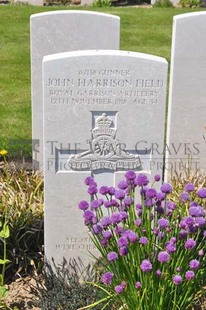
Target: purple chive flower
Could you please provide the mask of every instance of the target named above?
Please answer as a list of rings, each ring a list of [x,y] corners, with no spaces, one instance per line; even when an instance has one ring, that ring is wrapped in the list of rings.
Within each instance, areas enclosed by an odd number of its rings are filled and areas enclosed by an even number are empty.
[[[106,186],[102,186],[101,188],[100,186],[99,193],[102,195],[107,195],[109,191],[109,188]]]
[[[123,233],[124,230],[122,226],[118,225],[114,228],[114,230],[115,234],[119,234],[119,235]]]
[[[121,221],[125,221],[128,217],[128,213],[124,211],[122,211],[118,214],[120,214]]]
[[[156,193],[157,193],[155,189],[153,188],[149,188],[148,190],[147,188],[146,195],[147,198],[152,198],[156,197]]]
[[[126,237],[120,237],[117,241],[118,248],[119,247],[127,246],[128,245],[128,241]]]
[[[175,210],[177,206],[176,205],[174,202],[168,201],[167,201],[166,205],[168,209],[173,211],[174,210]]]
[[[114,274],[110,272],[106,272],[106,273],[102,275],[102,282],[107,285],[111,284],[112,280],[114,276]]]
[[[107,246],[108,242],[108,240],[107,239],[103,239],[100,241],[102,246],[105,247]]]
[[[116,286],[115,285],[115,290],[117,294],[121,294],[123,292],[124,288],[120,285]]]
[[[153,232],[156,236],[159,232],[159,228],[155,227],[153,230]]]
[[[118,188],[122,190],[124,190],[128,188],[128,185],[126,181],[124,180],[120,181],[118,184]]]
[[[205,224],[205,218],[201,217],[196,217],[195,221],[198,227],[204,226]]]
[[[194,272],[189,270],[187,272],[186,270],[185,277],[187,280],[192,280],[195,276]]]
[[[112,235],[111,231],[107,230],[103,232],[103,237],[108,240],[112,237]]]
[[[164,208],[161,206],[157,206],[156,211],[158,212],[156,213],[163,214],[164,214]]]
[[[120,285],[116,286],[115,285],[115,290],[117,294],[121,294],[124,290],[126,286],[126,282],[122,281],[122,283]]]
[[[91,221],[94,217],[95,216],[93,212],[89,210],[85,210],[83,216],[85,220]]]
[[[87,177],[84,182],[86,184],[84,185],[92,186],[92,185],[96,187],[97,186],[96,182],[95,182],[93,177]]]
[[[101,199],[97,199],[99,200],[93,200],[91,203],[91,208],[96,209],[102,206],[103,202],[103,200]]]
[[[136,178],[136,173],[135,172],[130,170],[131,171],[127,171],[125,174],[125,178],[129,181],[137,179]]]
[[[182,277],[180,275],[176,275],[173,277],[173,281],[175,285],[179,285],[182,281]]]
[[[118,202],[116,199],[113,199],[109,202],[111,202],[111,206],[115,207],[119,207],[119,203]]]
[[[137,241],[137,237],[136,233],[130,230],[129,230],[127,234],[127,236],[130,242],[133,243]]]
[[[120,246],[119,253],[121,256],[126,256],[128,253],[128,248],[125,246],[121,247]]]
[[[124,202],[126,206],[130,206],[133,202],[134,200],[133,199],[129,197],[125,197]]]
[[[136,210],[142,210],[142,205],[138,203],[137,205],[136,203]]]
[[[110,217],[112,225],[113,224],[117,224],[121,222],[122,221],[121,214],[119,213],[112,213],[111,217]]]
[[[194,224],[194,219],[191,217],[185,217],[184,220],[186,224],[186,225],[191,226]]]
[[[158,238],[161,239],[165,238],[164,237],[164,232],[159,232],[158,234]]]
[[[163,201],[165,198],[165,193],[161,192],[160,192],[156,194],[156,198],[161,201]]]
[[[181,202],[185,202],[190,200],[190,194],[189,196],[188,192],[183,192],[179,195],[179,199]]]
[[[190,192],[194,191],[195,187],[194,184],[190,183],[187,183],[185,186],[185,190],[189,192]]]
[[[112,207],[113,206],[111,201],[105,201],[104,204],[105,208],[107,208],[107,209]]]
[[[188,234],[188,232],[183,230],[182,229],[179,233],[179,239],[181,240],[186,238]]]
[[[196,245],[196,241],[190,238],[185,242],[185,246],[184,244],[185,248],[185,249],[189,250],[194,248]]]
[[[155,274],[159,277],[160,277],[162,273],[159,269],[157,270],[156,270]]]
[[[116,190],[115,189],[114,187],[109,187],[108,189],[108,193],[110,196],[114,195]]]
[[[176,242],[176,237],[171,237],[170,242],[173,244],[177,243]]]
[[[167,194],[172,192],[173,188],[172,188],[171,184],[167,183],[163,183],[160,189],[162,193],[163,193]]]
[[[141,226],[142,222],[141,219],[136,219],[134,222],[137,227]]]
[[[199,207],[197,206],[193,206],[189,208],[189,212],[190,216],[194,217],[198,217],[200,213]]]
[[[170,257],[170,256],[166,251],[162,251],[158,253],[158,261],[162,263],[165,263],[169,261]]]
[[[144,272],[150,272],[152,269],[152,265],[150,261],[146,259],[144,260],[143,260],[140,266],[141,270]]]
[[[157,182],[160,181],[161,177],[159,174],[157,174],[154,176],[154,180]]]
[[[92,185],[90,186],[89,187],[87,191],[90,195],[95,195],[98,191],[97,187]]]
[[[176,247],[175,244],[171,243],[172,242],[167,242],[165,246],[165,248],[169,254],[171,254],[175,252],[176,251]]]
[[[84,210],[84,211],[88,209],[89,207],[89,206],[88,202],[83,200],[82,202],[81,200],[78,206],[80,210]]]
[[[179,228],[184,229],[185,229],[187,225],[186,225],[185,221],[180,221],[179,226]]]
[[[108,260],[112,262],[113,261],[117,260],[118,258],[118,254],[116,252],[112,251],[113,252],[109,252],[107,256]]]
[[[155,200],[150,198],[149,198],[145,200],[145,205],[147,208],[151,207],[155,204]]]
[[[198,203],[194,201],[193,201],[189,204],[191,208],[192,207],[194,206],[197,207],[198,205]]]
[[[125,192],[122,190],[116,190],[115,193],[115,198],[121,200],[125,198]]]
[[[159,228],[164,228],[168,227],[169,223],[169,221],[167,219],[163,218],[162,218],[158,220],[158,224]]]
[[[105,228],[111,224],[111,222],[110,218],[111,217],[105,216],[101,219],[100,220],[100,224]]]
[[[96,234],[98,234],[102,232],[103,228],[99,223],[94,225],[93,226],[93,232]]]
[[[195,270],[199,269],[200,263],[198,260],[194,259],[195,260],[191,260],[189,264],[190,268],[194,270]]]
[[[144,174],[138,174],[135,180],[135,185],[142,186],[146,186],[149,182],[149,181],[146,175]]]
[[[201,198],[206,198],[206,188],[204,187],[202,188],[197,191],[197,195]]]
[[[204,250],[202,249],[200,249],[198,253],[199,256],[203,256],[204,254]]]
[[[181,267],[177,267],[176,270],[178,272],[182,271],[181,270]]]
[[[146,237],[142,237],[139,239],[139,243],[143,245],[146,245],[148,242],[148,238]]]
[[[203,234],[204,237],[206,237],[206,231],[204,231]]]
[[[138,280],[135,284],[135,286],[138,290],[141,289],[142,286],[140,282]]]
[[[137,213],[137,214],[140,218],[142,215],[142,210],[138,210]]]

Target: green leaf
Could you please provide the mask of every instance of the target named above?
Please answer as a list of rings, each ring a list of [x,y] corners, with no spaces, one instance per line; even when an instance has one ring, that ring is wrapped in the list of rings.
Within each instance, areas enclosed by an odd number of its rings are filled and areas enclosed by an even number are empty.
[[[3,276],[4,275],[0,274],[0,287],[3,286]]]
[[[0,237],[2,238],[6,238],[5,239],[9,237],[10,235],[9,226],[6,224],[4,224],[3,228],[0,233]]]
[[[0,259],[0,265],[4,265],[12,261],[9,260],[7,259],[4,260]]]
[[[6,296],[8,293],[8,289],[4,286],[0,286],[0,298],[6,297]]]

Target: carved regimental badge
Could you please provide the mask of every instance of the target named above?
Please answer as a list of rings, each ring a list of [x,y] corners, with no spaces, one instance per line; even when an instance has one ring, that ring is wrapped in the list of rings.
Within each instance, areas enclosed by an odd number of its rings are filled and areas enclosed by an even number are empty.
[[[96,121],[95,127],[92,131],[92,137],[90,143],[90,148],[89,150],[76,155],[71,156],[67,163],[72,170],[90,170],[92,171],[100,169],[107,169],[115,171],[120,170],[127,170],[129,169],[142,170],[141,163],[139,157],[126,151],[121,149],[121,143],[116,139],[117,129],[111,127],[112,123],[112,119],[109,118],[106,113],[103,113]]]

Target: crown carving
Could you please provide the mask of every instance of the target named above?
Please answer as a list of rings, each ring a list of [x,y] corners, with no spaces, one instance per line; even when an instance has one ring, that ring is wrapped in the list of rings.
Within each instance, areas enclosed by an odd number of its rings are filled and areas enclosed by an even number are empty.
[[[105,129],[110,127],[112,123],[112,120],[108,118],[109,117],[105,114],[107,113],[103,113],[96,121],[98,127],[103,129],[104,127]]]
[[[104,135],[106,135],[112,137],[114,140],[116,133],[116,129],[110,127],[112,124],[112,119],[109,118],[106,113],[102,113],[102,115],[98,118],[97,118],[96,122],[96,126],[92,131],[93,137],[96,138],[99,136]]]

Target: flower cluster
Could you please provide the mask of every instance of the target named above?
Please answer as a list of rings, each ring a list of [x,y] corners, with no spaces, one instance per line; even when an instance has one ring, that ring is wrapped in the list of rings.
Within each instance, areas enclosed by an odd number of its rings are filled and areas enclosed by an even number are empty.
[[[181,295],[184,290],[194,290],[191,296],[200,288],[197,282],[203,284],[202,270],[206,267],[205,251],[206,225],[206,215],[205,208],[206,188],[202,188],[195,191],[195,186],[191,183],[186,184],[183,192],[179,194],[178,202],[172,201],[171,197],[173,190],[172,185],[168,183],[158,184],[161,179],[160,175],[154,175],[153,186],[149,186],[149,180],[146,174],[137,174],[133,171],[126,171],[124,180],[118,183],[117,188],[105,186],[99,188],[92,177],[86,178],[85,183],[88,187],[88,192],[91,197],[91,202],[81,201],[78,206],[83,213],[84,223],[88,228],[93,241],[105,261],[105,272],[102,276],[102,283],[111,289],[110,299],[118,296],[129,309],[145,308],[146,300],[163,300],[162,309],[173,309],[174,305],[171,292],[175,292],[177,301],[178,292],[174,288],[182,286]],[[170,293],[170,300],[168,301],[167,294],[154,299],[153,294],[160,294],[166,290],[158,290],[158,285],[165,285]],[[140,201],[135,203],[136,197],[140,197]],[[181,308],[187,308],[186,302]]]

